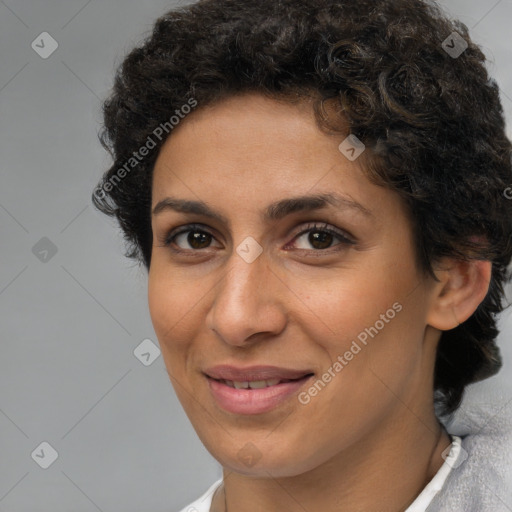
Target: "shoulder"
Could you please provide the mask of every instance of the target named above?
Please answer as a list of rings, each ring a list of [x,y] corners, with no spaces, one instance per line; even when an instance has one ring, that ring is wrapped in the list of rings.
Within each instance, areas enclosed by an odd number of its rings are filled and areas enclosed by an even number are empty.
[[[428,508],[428,512],[510,512],[512,505],[510,490],[512,483],[512,423],[509,403],[504,407],[492,410],[474,405],[470,410],[466,410],[457,421],[446,428],[451,433],[461,437],[462,453],[449,475],[443,487],[435,497]]]
[[[178,512],[209,512],[211,506],[213,494],[222,483],[222,479],[219,479],[207,489],[205,493],[192,503],[185,507]]]

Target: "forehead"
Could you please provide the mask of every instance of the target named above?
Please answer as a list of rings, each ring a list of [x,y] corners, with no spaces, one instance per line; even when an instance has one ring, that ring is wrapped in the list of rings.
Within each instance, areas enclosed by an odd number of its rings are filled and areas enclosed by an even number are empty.
[[[318,128],[311,100],[295,102],[271,99],[258,94],[246,93],[203,107],[199,106],[176,126],[161,148],[155,165],[154,174],[155,179],[164,178],[170,173],[186,166],[190,176],[199,168],[204,177],[213,169],[218,176],[222,170],[226,175],[231,171],[231,178],[241,175],[249,179],[253,173],[273,175],[284,179],[293,177],[293,183],[312,174],[312,170],[325,174],[330,166],[341,165],[346,173],[360,173],[359,163],[345,159],[337,148],[344,136],[337,133],[328,136]]]
[[[319,128],[311,101],[293,102],[279,101],[254,94],[246,94],[226,99],[211,106],[199,107],[182,120],[165,142],[156,161],[153,177],[152,209],[169,195],[179,196],[183,199],[211,202],[217,198],[225,209],[231,205],[243,208],[253,206],[263,211],[269,204],[285,197],[334,193],[342,194],[368,210],[386,206],[385,202],[398,202],[398,196],[389,197],[392,191],[373,185],[364,174],[362,164],[364,155],[351,161],[338,148],[347,135],[342,133],[327,133]]]

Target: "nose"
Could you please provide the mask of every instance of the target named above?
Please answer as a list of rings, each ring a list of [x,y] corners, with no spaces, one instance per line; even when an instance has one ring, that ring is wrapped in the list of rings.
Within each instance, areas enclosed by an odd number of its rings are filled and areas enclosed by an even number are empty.
[[[233,252],[225,275],[215,288],[213,301],[206,318],[206,326],[215,332],[224,342],[233,346],[244,346],[280,333],[285,328],[287,316],[283,301],[284,286],[272,271],[263,252],[255,261],[248,263],[235,252]]]

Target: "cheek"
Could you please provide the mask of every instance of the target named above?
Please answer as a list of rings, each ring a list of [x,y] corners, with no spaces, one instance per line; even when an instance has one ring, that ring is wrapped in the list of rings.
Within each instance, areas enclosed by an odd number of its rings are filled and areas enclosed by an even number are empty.
[[[394,322],[403,301],[402,287],[397,280],[391,281],[375,275],[346,272],[342,270],[336,279],[319,280],[313,283],[303,280],[290,284],[290,288],[300,290],[297,294],[300,300],[297,304],[298,309],[310,318],[312,322],[303,322],[303,327],[316,331],[310,333],[311,339],[316,340],[322,339],[329,340],[329,344],[339,345],[342,349],[345,342],[355,339],[359,336],[364,339],[364,332],[376,324],[379,331],[387,328],[388,324]]]
[[[166,352],[177,353],[186,349],[193,334],[191,327],[198,326],[197,315],[202,303],[198,302],[199,298],[193,286],[188,285],[175,279],[171,279],[155,270],[149,275],[148,290],[148,303],[150,315],[154,329],[163,351]]]
[[[164,332],[172,325],[169,313],[173,311],[171,295],[166,291],[168,288],[161,278],[160,280],[158,273],[151,268],[148,283],[148,304],[151,320],[156,334],[161,344],[164,341],[161,337]]]
[[[348,410],[356,415],[347,421],[353,424],[355,432],[361,425],[362,418],[366,418],[370,424],[397,403],[397,396],[402,396],[413,384],[420,374],[423,358],[423,327],[421,323],[421,310],[413,303],[408,300],[400,302],[389,296],[387,301],[380,303],[368,301],[364,307],[358,308],[348,304],[344,312],[340,315],[338,337],[330,338],[324,347],[330,358],[323,371],[334,374],[334,377],[327,376],[330,389],[325,395],[325,401],[319,400],[318,407],[327,407],[334,416]]]
[[[374,272],[356,275],[349,272],[337,279],[311,286],[303,282],[300,287],[303,302],[307,307],[301,309],[315,313],[309,315],[310,321],[301,322],[308,338],[313,340],[329,357],[323,360],[323,371],[330,369],[337,375],[345,374],[343,378],[337,378],[336,382],[344,381],[343,385],[355,382],[365,382],[369,385],[377,379],[373,372],[395,383],[417,364],[417,360],[421,353],[424,323],[424,305],[419,293],[411,293],[415,284],[413,268],[400,267],[398,272],[384,271],[385,264],[379,270],[376,266]],[[341,363],[333,370],[332,365],[341,358]]]

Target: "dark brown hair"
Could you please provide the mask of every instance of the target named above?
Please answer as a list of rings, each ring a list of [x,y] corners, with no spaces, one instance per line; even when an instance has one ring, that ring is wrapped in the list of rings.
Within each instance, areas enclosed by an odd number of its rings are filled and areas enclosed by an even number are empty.
[[[152,240],[150,208],[152,171],[160,147],[172,133],[171,116],[183,118],[184,106],[196,101],[199,108],[243,92],[257,92],[275,98],[317,97],[315,105],[318,123],[332,129],[323,114],[325,102],[335,102],[352,133],[365,144],[364,163],[370,179],[397,192],[408,206],[413,224],[419,268],[432,275],[435,262],[444,256],[492,261],[492,276],[487,296],[467,322],[441,334],[435,370],[434,391],[439,414],[452,413],[460,404],[466,385],[497,373],[502,363],[497,343],[496,315],[503,310],[504,285],[509,279],[507,268],[512,255],[512,203],[503,193],[512,182],[511,143],[507,137],[497,83],[487,75],[483,51],[470,39],[466,25],[449,19],[435,3],[419,0],[208,0],[170,11],[157,20],[150,35],[128,54],[116,72],[113,91],[103,105],[104,125],[99,138],[114,160],[112,166],[106,171],[91,199],[99,210],[118,219],[127,243],[126,255],[150,267]],[[152,146],[143,159],[132,160],[139,148],[147,147]],[[463,51],[457,56],[446,51],[456,42]]]

